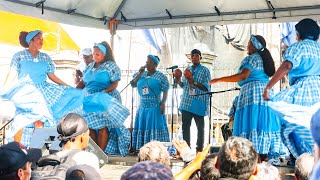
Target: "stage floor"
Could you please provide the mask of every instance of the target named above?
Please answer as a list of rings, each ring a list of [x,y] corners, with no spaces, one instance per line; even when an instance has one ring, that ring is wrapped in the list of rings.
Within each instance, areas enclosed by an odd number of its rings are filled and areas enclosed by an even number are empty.
[[[123,173],[133,165],[138,162],[138,159],[137,155],[131,155],[131,154],[124,157],[114,156],[110,156],[108,157],[109,163],[103,166],[100,170],[102,176],[104,180],[119,180],[122,174]],[[293,174],[294,170],[293,168],[285,167],[277,167],[280,173],[281,177],[281,179],[288,180],[294,180]],[[181,171],[184,167],[184,162],[180,160],[175,159],[171,159],[171,167],[173,174],[175,174]]]

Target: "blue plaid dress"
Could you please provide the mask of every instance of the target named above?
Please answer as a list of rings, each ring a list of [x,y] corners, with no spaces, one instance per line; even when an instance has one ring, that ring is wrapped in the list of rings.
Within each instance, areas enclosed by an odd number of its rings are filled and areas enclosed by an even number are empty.
[[[124,122],[130,113],[128,109],[125,106],[121,105],[121,98],[120,94],[116,89],[108,93],[101,92],[112,84],[113,82],[121,79],[120,69],[119,68],[114,61],[110,60],[100,65],[98,68],[94,68],[95,62],[90,63],[84,71],[84,76],[85,90],[88,94],[87,101],[90,106],[87,110],[87,103],[84,103],[84,108],[85,112],[92,111],[91,113],[86,113],[84,117],[90,129],[99,129],[107,127],[109,131],[108,144],[105,150],[106,154],[112,154],[124,156],[128,153],[128,150],[130,142],[130,133],[128,129],[124,126]],[[106,110],[103,112],[94,112],[97,108]]]
[[[11,68],[18,72],[18,83],[5,91],[0,92],[0,97],[6,99],[10,100],[14,103],[16,110],[14,121],[11,123],[9,131],[7,135],[9,141],[13,140],[15,133],[22,128],[25,128],[22,137],[21,143],[28,147],[34,128],[33,123],[38,120],[39,120],[45,123],[45,127],[55,127],[58,120],[67,113],[74,112],[82,114],[82,101],[85,94],[80,90],[62,85],[58,85],[46,82],[47,78],[47,74],[51,74],[54,73],[55,68],[51,59],[47,54],[40,52],[37,54],[35,59],[27,50],[23,50],[14,55],[11,62]]]
[[[280,121],[277,117],[275,113],[267,106],[267,101],[263,101],[262,94],[265,87],[269,80],[269,77],[265,74],[263,66],[263,61],[261,57],[258,53],[254,53],[254,54],[247,56],[241,63],[239,70],[239,73],[243,68],[250,69],[250,74],[248,78],[238,83],[241,87],[241,89],[238,98],[234,120],[234,124],[233,135],[243,137],[251,141],[254,145],[256,149],[258,154],[267,154],[271,158],[286,154],[286,150],[281,140],[281,136],[280,132],[281,128]],[[271,89],[271,95],[273,92]]]
[[[161,92],[167,92],[169,88],[169,83],[167,77],[162,73],[157,71],[149,77],[148,72],[144,72],[144,73],[140,78],[137,83],[137,87],[140,98],[140,104],[136,114],[133,133],[132,147],[136,150],[140,149],[143,145],[153,140],[164,142],[170,141],[166,118],[164,114],[161,114],[160,109],[161,96]],[[137,75],[135,73],[134,77]]]
[[[320,101],[320,45],[315,41],[306,39],[290,46],[284,54],[284,60],[288,61],[292,63],[292,69],[288,72],[290,83],[290,87],[280,92],[270,99],[275,102],[282,102],[290,104],[295,104],[303,106],[311,106],[315,104]],[[311,153],[313,152],[313,142],[310,130],[303,126],[288,122],[282,119],[282,133],[281,133],[284,143],[288,148],[291,154],[296,158],[300,155],[306,152]],[[310,119],[299,119],[302,121],[310,121]]]

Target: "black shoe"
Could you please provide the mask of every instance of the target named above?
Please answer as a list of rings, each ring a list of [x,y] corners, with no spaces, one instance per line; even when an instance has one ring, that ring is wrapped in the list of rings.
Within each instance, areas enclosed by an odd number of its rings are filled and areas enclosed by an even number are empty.
[[[295,167],[295,163],[296,159],[290,154],[290,158],[287,163],[287,166],[291,167]]]

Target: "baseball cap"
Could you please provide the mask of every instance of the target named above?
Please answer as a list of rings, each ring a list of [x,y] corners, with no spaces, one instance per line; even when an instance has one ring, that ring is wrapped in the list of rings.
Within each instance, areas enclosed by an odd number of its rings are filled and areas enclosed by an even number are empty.
[[[316,142],[319,147],[320,145],[320,132],[319,134],[320,130],[320,108],[313,116],[311,120],[311,133],[314,140]]]
[[[102,179],[99,173],[96,169],[91,166],[84,164],[80,165],[77,165],[70,167],[66,173],[66,180],[80,180],[78,179],[87,180],[100,180]]]
[[[193,49],[191,52],[191,54],[199,54],[201,57],[201,51],[197,49]]]
[[[20,168],[21,168],[28,162],[36,162],[41,155],[39,156],[37,151],[29,150],[25,149],[27,148],[21,144],[17,142],[10,142],[10,143],[0,146],[0,177],[11,173],[16,171]]]
[[[92,49],[90,48],[84,48],[81,53],[82,55],[86,55],[87,56],[92,55]]]

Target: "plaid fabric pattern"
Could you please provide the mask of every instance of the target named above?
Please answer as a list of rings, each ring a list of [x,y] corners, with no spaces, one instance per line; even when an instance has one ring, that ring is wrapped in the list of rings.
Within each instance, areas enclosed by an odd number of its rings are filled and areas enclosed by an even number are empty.
[[[110,60],[106,62],[106,64],[105,68],[107,72],[108,72],[110,76],[110,80],[113,82],[114,81],[120,80],[121,78],[121,71],[117,64],[113,61],[110,61]]]
[[[271,158],[275,157],[279,157],[279,155],[283,155],[287,153],[286,149],[284,148],[282,144],[280,132],[270,133],[272,132],[262,132],[258,133],[256,129],[254,129],[249,133],[244,132],[240,134],[240,137],[246,138],[252,142],[258,154],[269,154],[267,155]]]
[[[120,94],[118,90],[116,89],[110,92],[108,92],[108,94],[116,99],[121,103],[122,103],[121,95]]]
[[[183,77],[182,79],[182,83],[183,93],[181,97],[181,100],[180,104],[179,109],[184,110],[191,112],[192,111],[191,107],[192,105],[192,101],[196,99],[204,103],[205,105],[205,109],[206,109],[204,114],[207,115],[208,113],[209,95],[197,96],[190,96],[189,93],[190,87],[188,82],[186,78]],[[211,77],[209,69],[207,67],[200,65],[199,64],[196,71],[199,71],[196,73],[193,72],[194,76],[193,78],[194,80],[195,81],[202,84],[207,87],[208,87],[208,91],[210,91],[210,85],[208,85],[208,81],[209,82]],[[195,88],[195,94],[202,94],[208,92],[201,89],[197,87],[193,87]],[[188,69],[192,69],[192,66],[189,66]]]
[[[110,130],[108,143],[107,147],[105,151],[107,154],[114,155],[119,155],[123,156],[127,155],[129,151],[130,141],[130,133],[128,129],[126,127],[122,126],[122,127],[115,130]]]
[[[132,134],[133,137],[132,146],[135,150],[139,150],[143,145],[154,140],[162,142],[168,142],[170,141],[168,129],[167,127],[163,129],[147,130],[143,131],[143,130],[134,129]]]
[[[238,102],[238,97],[237,95],[233,101],[232,105],[228,114],[228,116],[231,116],[235,114],[235,112]]]
[[[320,76],[307,76],[299,78],[295,81],[293,85],[275,95],[271,100],[276,102],[281,101],[292,104],[296,104],[304,106],[311,106],[320,101]],[[283,121],[281,133],[282,138],[283,142],[289,150],[292,155],[296,158],[300,155],[306,152],[312,153],[313,142],[310,130],[296,124],[290,123]],[[305,121],[303,118],[301,121]]]
[[[246,68],[250,70],[250,71],[259,70],[264,70],[263,65],[263,61],[260,55],[256,52],[256,53],[250,55],[244,58],[244,59],[241,63],[240,68],[239,66],[239,71],[240,71],[244,68]]]
[[[282,134],[283,141],[286,146],[294,157],[297,158],[302,154],[304,153],[308,153],[312,154],[313,152],[313,148],[314,142],[312,138],[310,130],[302,126],[297,125],[292,123],[285,123],[282,127]]]
[[[245,106],[249,106],[255,104],[257,104],[267,106],[267,101],[264,101],[264,99],[262,97],[263,92],[267,82],[259,81],[250,81],[241,86],[241,89],[238,98],[238,102],[236,108],[236,110],[239,110],[245,107]],[[273,93],[273,89],[270,90],[270,94],[272,97]]]
[[[283,56],[285,60],[292,62],[293,68],[292,66],[292,70],[298,68],[304,59],[314,59],[317,63],[319,62],[320,52],[320,45],[318,42],[308,39],[306,39],[300,42],[297,42],[291,45],[285,52]],[[315,75],[319,75],[320,72],[315,72],[318,74],[312,74]],[[312,66],[312,64],[309,65]]]
[[[161,101],[161,92],[165,92],[168,91],[169,87],[169,83],[168,79],[164,74],[159,71],[156,71],[155,73],[150,76],[148,76],[148,72],[144,72],[140,78],[139,81],[141,82],[145,82],[143,83],[149,86],[147,86],[149,89],[149,95],[142,95],[140,92],[142,92],[142,88],[144,88],[139,86],[138,84],[140,98],[140,102],[139,107],[144,107],[146,108],[155,106],[159,106],[159,105]],[[152,86],[154,85],[147,83],[151,81],[157,81],[157,83],[156,85],[160,84],[160,86]],[[134,77],[138,74],[137,73],[133,75],[135,76]],[[159,90],[160,87],[160,92]]]
[[[118,102],[113,102],[115,103],[111,103],[110,107],[103,112],[99,113],[85,113],[84,117],[90,129],[99,129],[103,128],[107,126],[109,129],[112,128],[118,128],[122,127],[124,122],[126,119],[130,114],[129,110]],[[110,102],[117,101],[114,97]]]
[[[115,98],[121,103],[122,102],[120,93],[119,92],[116,88],[115,90],[108,92],[109,95]],[[103,92],[100,90],[91,90],[90,92],[86,91],[88,95],[89,94],[93,94],[97,92]]]
[[[15,70],[19,73],[20,71],[20,62],[23,61],[36,61],[40,62],[43,61],[48,62],[48,65],[46,73],[54,73],[55,69],[55,67],[51,58],[46,53],[38,52],[38,55],[37,53],[36,58],[33,57],[28,50],[25,50],[18,52],[15,54],[14,55],[11,62],[10,67]]]
[[[97,70],[103,70],[107,71],[110,77],[110,79],[113,83],[113,81],[121,80],[121,71],[117,64],[113,61],[112,60],[108,60],[108,61],[102,64],[97,68],[94,68],[95,62],[96,61],[91,62],[86,68],[83,73],[85,74],[86,72],[87,71],[91,69],[94,71]]]
[[[300,105],[305,106],[311,106],[320,101],[320,76],[305,76],[307,77],[302,77],[296,80],[295,83],[286,89],[280,92],[274,96],[271,100],[276,102],[278,101],[282,101],[287,103]]]
[[[66,91],[66,86],[52,84],[50,83],[45,82],[40,84],[35,84],[36,88],[43,94],[44,98],[46,101],[48,107],[52,107],[54,105],[59,101],[61,97]]]
[[[83,74],[90,70],[94,71],[98,70],[102,70],[106,71],[109,75],[109,79],[106,79],[106,81],[110,81],[112,82],[116,81],[121,80],[121,71],[117,64],[113,61],[112,60],[108,60],[108,61],[102,64],[97,68],[94,68],[95,63],[94,61],[90,63],[84,71]],[[116,89],[108,93],[109,95],[115,98],[121,103],[121,97],[119,91]],[[93,94],[97,92],[100,92],[107,88],[107,87],[103,89],[92,89],[87,93]]]
[[[34,128],[28,127],[29,128],[24,128],[20,143],[24,145],[25,147],[29,147],[30,142],[34,131]]]

